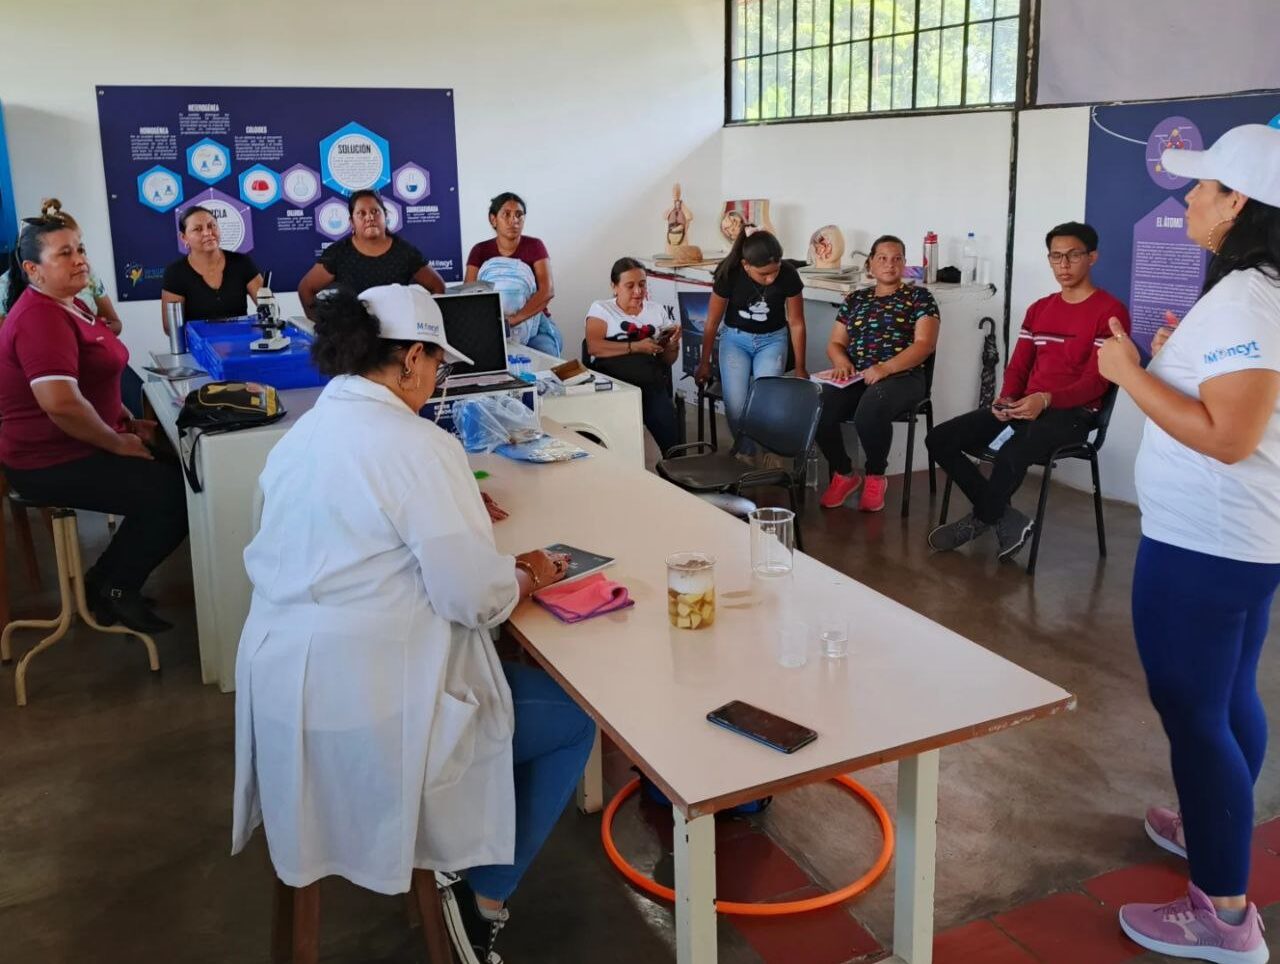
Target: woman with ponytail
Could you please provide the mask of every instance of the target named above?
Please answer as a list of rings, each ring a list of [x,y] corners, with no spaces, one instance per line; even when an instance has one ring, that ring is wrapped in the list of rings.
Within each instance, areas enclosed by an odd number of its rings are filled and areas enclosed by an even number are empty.
[[[782,261],[783,249],[775,235],[746,225],[716,270],[704,332],[701,356],[695,377],[700,386],[712,381],[711,361],[722,320],[726,328],[719,340],[719,371],[726,413],[731,430],[736,434],[753,379],[764,376],[781,375],[785,371],[789,346],[794,351],[796,377],[808,378],[805,366],[805,322],[802,292],[804,285],[796,269]],[[746,445],[738,450],[750,455]]]
[[[114,333],[119,334],[122,328],[121,321],[101,279],[91,271],[88,283],[78,296],[95,314],[99,321]],[[18,298],[25,283],[22,270],[13,271],[11,263],[0,277],[0,323]],[[73,217],[62,210],[61,203],[57,198],[46,198],[41,201],[40,219],[60,220],[68,228],[79,232],[79,225]],[[13,287],[16,280],[18,287]]]
[[[125,518],[110,543],[84,577],[86,595],[97,620],[106,626],[118,622],[147,634],[171,628],[171,624],[157,616],[140,590],[151,571],[180,545],[187,533],[185,486],[178,463],[157,458],[151,447],[157,432],[156,422],[133,418],[121,402],[121,376],[128,360],[128,349],[80,296],[91,274],[79,233],[62,215],[27,219],[19,236],[10,273],[10,311],[0,332],[0,462],[12,487],[27,498],[52,505],[120,515]]]
[[[1100,374],[1124,389],[1147,418],[1134,472],[1143,524],[1131,591],[1134,630],[1151,697],[1168,738],[1179,809],[1153,807],[1146,813],[1145,832],[1159,847],[1189,859],[1189,893],[1173,903],[1129,904],[1120,909],[1120,926],[1140,946],[1166,955],[1232,964],[1260,964],[1269,958],[1257,909],[1247,899],[1254,812],[1253,789],[1265,758],[1267,722],[1255,680],[1274,595],[1280,583],[1280,131],[1260,124],[1229,129],[1208,151],[1166,150],[1160,160],[1170,175],[1200,179],[1187,196],[1187,236],[1212,254],[1202,295],[1180,322],[1156,335],[1148,369],[1117,319],[1098,355]]]

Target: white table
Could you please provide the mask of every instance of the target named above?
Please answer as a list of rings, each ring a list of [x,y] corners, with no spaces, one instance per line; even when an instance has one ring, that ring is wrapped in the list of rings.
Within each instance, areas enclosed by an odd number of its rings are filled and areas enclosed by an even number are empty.
[[[203,681],[229,693],[235,686],[235,654],[251,600],[251,587],[244,569],[243,553],[253,534],[253,510],[257,481],[272,446],[315,403],[320,388],[287,390],[279,393],[288,416],[272,425],[202,438],[198,448],[197,472],[204,485],[201,494],[186,489],[198,637]],[[638,471],[644,468],[644,448],[639,388],[617,381],[612,391],[579,396],[541,397],[540,405],[543,415],[564,418],[572,428],[589,432],[616,452],[622,463]],[[175,447],[179,447],[176,420],[184,396],[207,378],[170,382],[145,373],[144,393],[163,429]],[[179,360],[194,365],[192,356],[178,356]],[[544,366],[559,361],[542,355]]]
[[[651,475],[631,470],[598,448],[596,457],[558,465],[529,467],[492,456],[474,457],[473,465],[491,472],[485,487],[512,515],[494,527],[500,549],[514,552],[559,541],[618,557],[608,575],[627,586],[637,605],[628,610],[567,627],[528,601],[511,616],[512,632],[672,801],[675,821],[677,957],[680,964],[710,964],[716,960],[714,813],[746,801],[884,762],[899,760],[894,951],[895,961],[926,964],[932,959],[934,862],[940,748],[1072,708],[1072,695],[811,558],[797,554],[794,582],[750,579],[747,525]],[[717,555],[718,611],[713,629],[696,631],[671,629],[667,622],[665,556],[681,549],[701,549]],[[738,698],[816,729],[818,741],[789,756],[705,722],[707,711]],[[848,616],[852,628],[850,657],[833,662],[815,654],[801,669],[783,669],[774,659],[779,624],[836,612]]]

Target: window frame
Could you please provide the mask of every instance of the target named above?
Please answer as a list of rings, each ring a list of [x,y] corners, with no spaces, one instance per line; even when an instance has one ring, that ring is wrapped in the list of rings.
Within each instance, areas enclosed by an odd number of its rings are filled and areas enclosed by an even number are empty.
[[[724,71],[723,127],[753,127],[777,124],[814,123],[990,112],[1015,112],[1034,104],[1034,64],[1039,38],[1038,24],[1042,0],[1018,0],[1015,83],[1013,100],[996,104],[954,105],[935,107],[898,108],[841,113],[825,113],[754,119],[732,119],[734,7],[740,0],[724,0]],[[857,41],[834,43],[834,0],[814,0],[828,4],[828,43],[801,48],[796,46],[793,31],[791,48],[786,51],[792,58],[793,86],[792,109],[795,105],[794,90],[795,57],[799,52],[810,50],[828,50],[827,103],[830,108],[834,81],[834,48]],[[913,0],[916,7],[913,30],[903,33],[895,32],[878,39],[870,32],[865,42],[908,35],[913,37],[912,103],[916,98],[916,87],[919,71],[919,0]],[[968,41],[970,0],[965,0],[965,57],[961,70],[961,98],[963,102],[968,80]],[[780,50],[767,54],[759,49],[756,54],[736,59],[762,63],[764,58],[785,53]],[[770,0],[751,0],[762,4]],[[991,23],[1007,18],[992,18]]]

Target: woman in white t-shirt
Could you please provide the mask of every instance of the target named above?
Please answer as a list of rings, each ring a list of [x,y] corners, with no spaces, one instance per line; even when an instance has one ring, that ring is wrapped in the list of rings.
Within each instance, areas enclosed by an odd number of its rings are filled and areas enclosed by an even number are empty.
[[[1280,130],[1250,124],[1228,131],[1207,151],[1165,150],[1161,163],[1173,175],[1200,179],[1187,196],[1187,236],[1213,253],[1201,297],[1180,322],[1156,334],[1150,367],[1142,369],[1137,349],[1112,318],[1113,337],[1099,350],[1099,371],[1130,394],[1147,419],[1135,470],[1143,533],[1135,568],[1132,595],[1134,630],[1151,697],[1168,737],[1180,811],[1156,807],[1147,812],[1146,832],[1159,847],[1189,858],[1189,895],[1171,904],[1130,904],[1120,909],[1121,928],[1141,946],[1169,955],[1233,964],[1259,964],[1269,957],[1256,909],[1246,898],[1253,819],[1253,788],[1265,756],[1266,718],[1256,687],[1257,667],[1280,569]]]
[[[680,328],[667,321],[661,308],[647,300],[647,277],[644,267],[635,258],[625,257],[614,262],[610,276],[615,298],[593,302],[586,320],[586,345],[592,368],[604,374],[641,388],[643,422],[663,454],[678,443],[678,427],[672,396],[671,368],[679,348]]]

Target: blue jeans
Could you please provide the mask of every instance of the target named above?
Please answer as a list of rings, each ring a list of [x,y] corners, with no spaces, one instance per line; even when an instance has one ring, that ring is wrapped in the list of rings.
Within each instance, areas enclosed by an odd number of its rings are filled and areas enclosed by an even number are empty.
[[[563,358],[563,342],[561,334],[554,321],[544,312],[529,319],[517,328],[525,330],[526,337],[520,340],[529,347],[557,358]]]
[[[782,375],[785,369],[789,342],[789,329],[785,327],[769,334],[752,334],[725,324],[720,332],[719,343],[719,365],[725,410],[731,431],[736,439],[752,382],[757,377]],[[743,440],[738,450],[748,455],[757,449],[753,443]]]
[[[589,756],[595,736],[595,724],[544,671],[520,664],[505,661],[502,666],[513,696],[515,723],[513,742],[516,818],[515,863],[474,867],[464,875],[475,893],[488,899],[507,901],[547,838],[572,795]]]
[[[1249,875],[1254,808],[1253,791],[1266,752],[1267,718],[1257,691],[1256,672],[1268,626],[1271,604],[1280,580],[1280,564],[1252,563],[1203,554],[1142,537],[1133,578],[1132,607],[1134,630],[1152,701],[1161,718],[1170,745],[1172,770],[1183,820],[1191,880],[1207,894],[1221,897],[1245,894]]]

